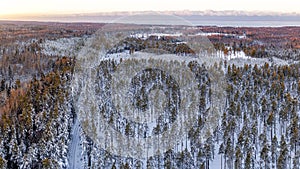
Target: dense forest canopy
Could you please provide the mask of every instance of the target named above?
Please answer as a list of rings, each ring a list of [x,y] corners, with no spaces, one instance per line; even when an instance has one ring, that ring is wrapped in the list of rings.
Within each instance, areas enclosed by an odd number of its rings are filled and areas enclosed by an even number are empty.
[[[248,58],[244,60],[224,59],[210,65],[202,63],[192,62],[187,63],[189,70],[194,74],[200,95],[198,100],[199,104],[194,117],[195,123],[184,135],[186,139],[167,151],[144,159],[138,159],[112,154],[96,144],[83,129],[88,124],[82,123],[80,131],[81,161],[78,167],[93,168],[199,168],[203,169],[212,168],[275,168],[279,169],[292,168],[299,168],[300,163],[299,138],[299,116],[300,76],[299,27],[265,28],[198,27],[199,31],[206,33],[217,51],[223,56],[234,56],[239,52],[243,52]],[[72,162],[70,156],[77,116],[71,85],[77,59],[76,55],[85,44],[85,40],[98,30],[104,24],[72,23],[67,24],[61,23],[0,23],[0,168],[68,168]],[[147,95],[156,89],[162,90],[164,95],[171,96],[166,104],[169,109],[165,111],[166,116],[160,116],[155,126],[151,126],[147,129],[138,124],[121,117],[113,106],[109,102],[99,107],[109,124],[122,134],[129,137],[148,137],[153,130],[154,135],[159,135],[163,131],[169,129],[176,118],[176,110],[180,94],[177,83],[170,75],[158,69],[146,69],[132,81],[131,88],[133,105],[142,110],[147,109]],[[108,95],[111,91],[110,82],[111,75],[115,73],[116,69],[125,60],[108,57],[114,54],[129,56],[141,52],[154,52],[158,54],[169,54],[186,58],[196,53],[189,46],[173,37],[167,36],[160,38],[152,36],[147,38],[129,37],[118,44],[107,53],[108,59],[101,62],[97,70],[98,83],[104,86],[98,90]],[[208,120],[208,112],[218,111],[220,115],[212,132],[207,132],[205,141],[199,139],[205,134],[201,131]],[[224,82],[219,93],[214,93],[216,86],[215,82],[217,77]],[[222,108],[216,109],[216,101],[222,93]],[[149,76],[158,76],[161,78],[145,78]],[[211,76],[214,72],[219,76]],[[157,86],[149,86],[150,82]],[[154,96],[154,99],[163,100]]]

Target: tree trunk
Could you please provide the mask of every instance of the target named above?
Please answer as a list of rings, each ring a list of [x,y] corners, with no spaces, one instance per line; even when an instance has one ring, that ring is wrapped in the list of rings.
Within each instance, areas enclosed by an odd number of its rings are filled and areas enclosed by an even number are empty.
[[[223,157],[221,153],[221,169],[223,169],[222,166],[222,159]]]

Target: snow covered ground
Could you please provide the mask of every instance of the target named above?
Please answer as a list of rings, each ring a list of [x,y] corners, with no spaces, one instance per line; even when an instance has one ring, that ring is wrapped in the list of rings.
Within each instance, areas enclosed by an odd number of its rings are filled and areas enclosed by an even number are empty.
[[[246,37],[246,35],[242,35],[232,34],[225,33],[209,32],[201,32],[199,33],[198,33],[190,35],[191,36],[221,36],[230,37],[234,37],[238,39],[245,39]]]
[[[80,136],[81,134],[81,130],[79,121],[76,118],[76,120],[73,127],[71,135],[72,135],[70,148],[69,149],[69,157],[68,162],[69,160],[69,165],[68,169],[82,169],[83,163],[82,158],[81,158],[83,150],[82,149]]]
[[[173,36],[171,37],[178,37],[184,35],[181,33],[171,33],[173,34],[169,33],[139,33],[131,35],[131,37],[140,38],[145,40],[146,39],[150,37],[151,36],[157,36],[159,40],[161,37]]]
[[[228,61],[229,64],[233,64],[237,66],[243,66],[246,64],[250,65],[254,65],[256,64],[259,66],[261,66],[265,64],[265,63],[281,65],[287,65],[292,64],[300,62],[298,61],[285,60],[278,58],[274,57],[270,58],[254,58],[246,55],[243,51],[229,52],[229,54],[227,55],[223,54],[225,53],[221,51],[217,51],[217,56]]]
[[[85,41],[87,37],[74,37],[72,38],[62,38],[55,40],[47,40],[41,44],[42,49],[42,53],[46,55],[55,56],[67,56],[72,57],[77,55],[81,48],[84,44],[84,40]]]
[[[248,56],[242,51],[230,52],[227,56],[221,51],[217,51],[216,57],[211,61],[217,62],[221,60],[227,60],[229,64],[233,64],[237,66],[244,66],[244,64],[249,64],[253,65],[256,64],[259,66],[264,65],[266,62],[272,64],[285,65],[296,62],[282,60],[277,58],[253,58]],[[74,54],[78,50],[82,39],[78,38],[72,39],[60,39],[56,41],[46,41],[44,44],[44,48],[43,52],[52,55],[67,55]],[[125,51],[121,53],[108,54],[103,58],[100,59],[112,59],[119,60],[123,58],[149,59],[151,57],[154,59],[161,59],[171,61],[177,60],[180,61],[184,61],[187,63],[191,61],[196,59],[192,57],[181,56],[172,54],[157,55],[149,53],[141,52],[136,52],[133,54],[129,54],[129,51]],[[80,168],[83,164],[80,157],[81,157],[82,148],[80,138],[80,128],[77,120],[73,128],[72,137],[72,142],[70,146],[70,151],[69,160],[70,164],[69,169]],[[210,163],[210,168],[215,169],[220,168],[221,162],[221,155],[218,155],[217,151],[220,146],[216,145],[215,155],[215,159]],[[208,62],[209,56],[199,58],[201,62]],[[145,35],[140,34],[134,36],[142,38],[150,35]],[[179,145],[179,149],[183,150],[186,145]],[[180,36],[180,34],[174,34],[171,36]],[[72,48],[70,49],[67,52],[68,47]],[[166,34],[161,35],[166,37]],[[144,164],[147,162],[143,160]],[[156,36],[160,36],[158,33]],[[188,145],[188,151],[190,148]]]

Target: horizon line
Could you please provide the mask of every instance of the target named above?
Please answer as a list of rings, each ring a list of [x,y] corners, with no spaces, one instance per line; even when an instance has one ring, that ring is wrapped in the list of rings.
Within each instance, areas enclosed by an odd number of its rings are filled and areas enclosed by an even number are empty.
[[[190,10],[184,9],[186,10],[171,10],[157,11],[153,10],[135,11],[121,11],[99,12],[65,12],[67,13],[60,12],[54,13],[56,12],[42,13],[41,12],[35,13],[27,13],[5,14],[0,14],[0,19],[3,17],[15,18],[16,17],[46,17],[65,16],[69,16],[80,15],[84,16],[89,15],[108,16],[135,15],[152,14],[173,15],[185,16],[192,15],[214,16],[268,16],[300,16],[300,12],[285,12],[271,11],[249,10],[209,10],[211,9],[205,10]]]

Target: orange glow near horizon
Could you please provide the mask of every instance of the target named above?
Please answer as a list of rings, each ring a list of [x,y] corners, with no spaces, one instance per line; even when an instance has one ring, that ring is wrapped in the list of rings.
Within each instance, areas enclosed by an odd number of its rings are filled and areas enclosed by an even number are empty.
[[[162,11],[189,10],[193,11],[214,10],[218,11],[223,10],[257,11],[266,11],[290,13],[300,13],[300,1],[298,0],[260,0],[238,0],[240,1],[232,0],[223,1],[215,0],[187,0],[183,1],[165,0],[111,0],[106,1],[92,0],[81,1],[77,0],[53,0],[49,1],[31,0],[9,0],[1,3],[0,12],[0,18],[16,18],[43,15],[68,14],[88,13],[105,12],[128,11],[145,11],[149,10],[156,11]]]

